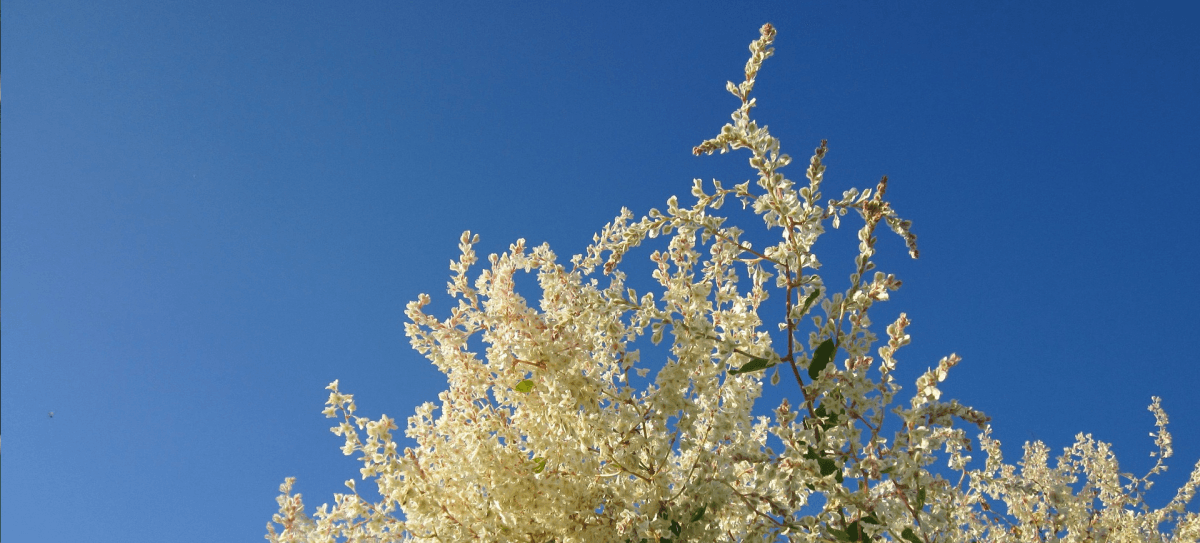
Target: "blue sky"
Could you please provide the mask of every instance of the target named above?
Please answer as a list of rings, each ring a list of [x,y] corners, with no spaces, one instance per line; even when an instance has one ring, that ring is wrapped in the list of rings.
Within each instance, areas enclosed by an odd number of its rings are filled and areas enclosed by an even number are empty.
[[[744,154],[693,158],[690,147],[717,133],[736,104],[723,83],[740,78],[749,43],[768,20],[778,27],[777,51],[759,77],[757,115],[798,159],[828,138],[827,196],[889,176],[891,201],[920,237],[922,259],[910,262],[898,237],[881,235],[880,265],[906,283],[874,320],[908,312],[914,343],[899,355],[909,381],[950,351],[965,357],[943,388],[948,395],[987,411],[1011,461],[1034,436],[1059,449],[1083,431],[1110,442],[1130,472],[1149,468],[1150,395],[1161,395],[1172,420],[1177,455],[1150,501],[1164,503],[1200,456],[1200,372],[1196,226],[1200,156],[1200,45],[1197,8],[1182,2],[852,2],[763,3],[597,3],[7,2],[2,58],[10,70],[0,205],[2,280],[2,538],[12,541],[259,541],[280,481],[294,475],[309,504],[326,503],[357,470],[320,414],[329,382],[338,378],[366,415],[404,417],[442,388],[441,376],[406,344],[403,305],[425,291],[445,313],[444,287],[462,230],[479,232],[482,254],[503,250],[516,238],[549,242],[563,258],[580,251],[622,205],[642,213],[688,191],[693,177],[739,183],[750,175]],[[818,247],[854,246],[852,229]],[[830,285],[845,286],[830,256]]]

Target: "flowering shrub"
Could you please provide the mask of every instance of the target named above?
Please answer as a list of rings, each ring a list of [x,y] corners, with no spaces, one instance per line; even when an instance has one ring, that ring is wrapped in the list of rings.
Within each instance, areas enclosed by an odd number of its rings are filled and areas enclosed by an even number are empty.
[[[353,398],[332,382],[325,415],[342,421],[331,431],[344,438],[343,454],[361,454],[361,478],[374,480],[381,500],[373,503],[351,489],[310,516],[287,478],[267,538],[271,541],[460,541],[585,542],[744,541],[905,541],[913,543],[984,541],[1196,541],[1200,536],[1200,516],[1185,509],[1200,482],[1200,462],[1171,502],[1159,510],[1147,507],[1142,497],[1172,452],[1166,417],[1156,397],[1150,407],[1156,420],[1157,463],[1144,478],[1121,474],[1108,445],[1081,434],[1051,468],[1047,446],[1027,443],[1021,464],[1005,464],[985,414],[954,401],[943,402],[938,385],[960,358],[951,354],[921,376],[906,403],[894,375],[897,350],[910,342],[905,314],[886,327],[887,343],[875,350],[869,310],[901,285],[895,277],[875,270],[876,230],[882,225],[899,235],[916,259],[916,236],[885,200],[886,176],[873,189],[845,191],[839,198],[822,201],[825,143],[816,148],[799,187],[780,172],[792,161],[766,129],[751,120],[751,92],[776,32],[768,23],[752,46],[743,82],[726,87],[741,103],[718,136],[694,148],[695,154],[747,149],[758,179],[728,188],[694,182],[690,207],[673,198],[637,221],[626,208],[598,234],[585,252],[562,264],[547,245],[529,248],[521,239],[472,276],[477,236],[464,232],[448,290],[458,301],[445,320],[426,314],[427,294],[406,307],[410,342],[448,377],[439,404],[421,404],[404,429],[416,447],[397,446],[394,419],[358,417]],[[851,210],[862,218],[855,268],[843,293],[828,290],[811,247],[829,223],[836,229]],[[662,236],[670,241],[650,255],[657,292],[640,294],[627,286],[621,260],[646,240]],[[738,200],[781,234],[776,244],[758,248],[717,212],[728,199]],[[751,415],[765,378],[778,385],[781,368],[796,391],[766,418]],[[515,291],[515,273],[535,271],[542,295],[536,308]],[[655,345],[669,337],[670,355],[647,366],[635,347],[648,336]],[[763,319],[769,292],[784,297],[775,341]],[[971,469],[969,427],[976,427],[984,466]]]

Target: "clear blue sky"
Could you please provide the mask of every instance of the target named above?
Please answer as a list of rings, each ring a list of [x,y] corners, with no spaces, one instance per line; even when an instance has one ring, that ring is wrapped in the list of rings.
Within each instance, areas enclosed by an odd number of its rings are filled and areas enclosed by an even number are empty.
[[[482,234],[481,253],[500,251],[519,236],[573,255],[624,205],[640,214],[687,190],[693,177],[739,182],[749,175],[744,155],[694,158],[690,147],[718,132],[737,102],[722,87],[738,77],[759,25],[770,20],[779,30],[776,53],[759,78],[757,115],[798,159],[828,138],[827,195],[890,175],[892,201],[920,237],[922,259],[907,261],[899,238],[883,235],[879,263],[906,283],[875,320],[906,310],[915,344],[900,352],[908,381],[949,351],[965,357],[945,386],[946,394],[987,411],[1012,460],[1031,436],[1060,449],[1082,430],[1114,443],[1125,468],[1139,472],[1149,467],[1150,395],[1160,395],[1172,419],[1177,455],[1153,502],[1165,502],[1200,455],[1200,383],[1197,203],[1200,198],[1200,45],[1197,8],[1185,2],[885,2],[677,3],[365,2],[9,2],[3,17],[3,65],[10,67],[2,169],[2,538],[11,541],[259,541],[282,479],[295,475],[310,505],[327,502],[357,470],[320,414],[330,380],[357,395],[363,415],[404,417],[443,387],[440,375],[408,346],[402,330],[404,304],[427,291],[444,314],[447,267],[463,229]],[[826,245],[853,244],[851,229]]]

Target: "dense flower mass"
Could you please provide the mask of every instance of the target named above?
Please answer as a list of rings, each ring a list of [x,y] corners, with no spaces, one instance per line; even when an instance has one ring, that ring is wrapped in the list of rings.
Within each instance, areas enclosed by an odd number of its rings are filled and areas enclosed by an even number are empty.
[[[1149,509],[1142,497],[1172,451],[1166,416],[1155,397],[1157,464],[1144,478],[1121,473],[1109,446],[1083,434],[1052,463],[1043,443],[1027,444],[1020,464],[1006,464],[984,413],[943,398],[938,386],[960,359],[952,353],[922,375],[905,403],[894,375],[897,350],[910,342],[905,314],[886,327],[887,343],[877,348],[868,311],[901,285],[895,277],[875,270],[876,230],[882,225],[896,233],[917,258],[916,236],[885,200],[887,177],[870,190],[847,189],[839,198],[822,201],[825,143],[816,148],[799,187],[780,172],[792,161],[766,129],[750,119],[756,74],[771,53],[775,30],[768,23],[752,46],[743,82],[726,87],[741,103],[719,135],[693,148],[696,154],[746,149],[758,180],[729,187],[694,182],[690,207],[673,198],[639,219],[625,209],[594,238],[592,246],[563,264],[547,245],[528,247],[520,240],[475,273],[477,236],[464,232],[448,289],[457,302],[445,319],[427,314],[428,295],[408,305],[406,335],[448,379],[439,404],[420,405],[403,430],[416,446],[402,447],[395,442],[396,420],[357,417],[353,398],[332,382],[325,416],[341,420],[332,432],[344,438],[343,454],[361,456],[361,480],[374,480],[381,500],[372,503],[351,489],[309,515],[287,479],[267,539],[274,541],[517,541],[521,542],[774,541],[1040,542],[1045,541],[1198,541],[1200,516],[1185,509],[1200,482],[1200,462],[1168,505]],[[862,217],[858,254],[845,291],[829,291],[812,248],[819,235],[851,211]],[[755,247],[741,229],[717,214],[727,198],[738,200],[780,234],[775,245]],[[651,252],[655,291],[639,294],[627,284],[621,260],[650,238],[663,237],[665,248]],[[778,384],[781,369],[796,391],[766,418],[751,414],[766,379]],[[541,298],[534,307],[515,288],[516,273],[536,272]],[[671,346],[665,360],[641,360],[637,346],[647,341]],[[784,297],[778,313],[764,307],[769,294]],[[982,451],[982,468],[969,454]]]

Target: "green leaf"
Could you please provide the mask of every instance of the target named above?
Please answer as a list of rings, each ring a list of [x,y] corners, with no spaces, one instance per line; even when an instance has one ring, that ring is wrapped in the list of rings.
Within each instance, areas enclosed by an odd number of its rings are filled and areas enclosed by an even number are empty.
[[[874,513],[871,513],[867,515],[860,518],[860,521],[865,522],[872,524],[879,525],[884,524],[878,520]]]
[[[817,460],[820,470],[821,476],[827,476],[836,472],[839,473],[836,462],[833,459],[819,458]]]
[[[679,536],[682,530],[682,526],[676,521],[672,520],[669,530],[677,537]]]
[[[824,402],[816,408],[814,412],[818,418],[823,420],[819,423],[823,429],[827,430],[835,426],[838,419],[838,413],[834,412],[828,412],[825,408]]]
[[[847,526],[845,531],[849,537],[849,541],[859,541],[864,540],[860,537],[861,533],[858,521],[854,521]]]
[[[517,384],[514,388],[518,392],[525,393],[529,393],[534,387],[534,383],[532,380],[526,379]]]
[[[534,473],[541,473],[544,469],[547,463],[547,459],[540,457],[536,457],[531,460],[536,464],[533,470]]]
[[[840,530],[832,528],[828,528],[829,532],[837,539],[840,541],[846,541],[848,542],[855,540],[851,538],[852,536],[846,531]]]
[[[821,293],[819,289],[816,289],[808,296],[804,302],[799,316],[802,317],[807,312],[809,308],[815,300],[819,297]]]
[[[813,358],[809,366],[808,371],[810,378],[815,380],[823,369],[830,363],[836,351],[836,348],[832,339],[827,339],[819,345],[814,353]]]
[[[926,491],[923,487],[918,490],[917,505],[916,509],[921,511],[924,507],[926,499]]]
[[[817,460],[821,476],[826,476],[834,474],[837,482],[842,484],[844,477],[835,460],[824,458],[819,456],[814,448],[809,447],[808,451],[802,457]]]
[[[913,543],[923,543],[921,540],[914,532],[911,528],[905,528],[902,533],[902,538]]]
[[[707,507],[706,505],[699,508],[691,517],[690,522],[696,522],[702,520],[704,516]]]
[[[771,364],[769,360],[765,358],[752,358],[750,361],[739,368],[735,369],[729,370],[729,375],[735,375],[741,373],[746,373],[761,370],[771,366]]]

